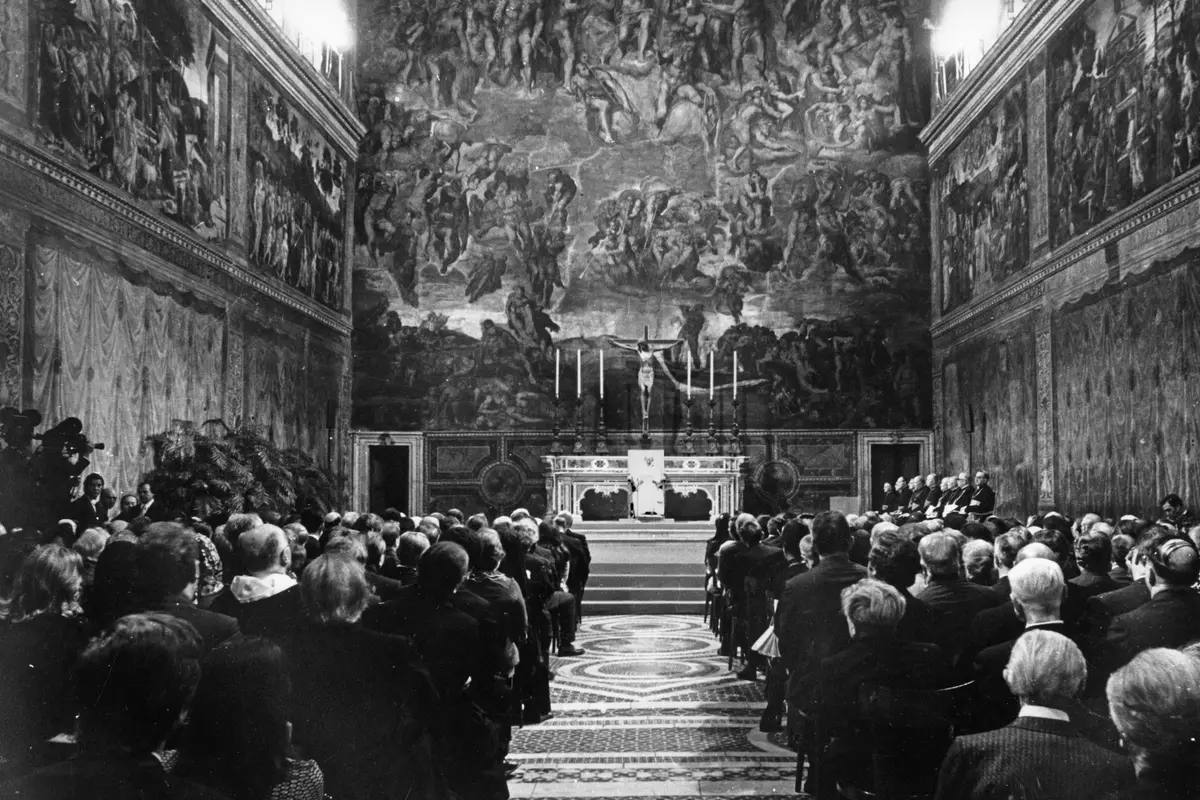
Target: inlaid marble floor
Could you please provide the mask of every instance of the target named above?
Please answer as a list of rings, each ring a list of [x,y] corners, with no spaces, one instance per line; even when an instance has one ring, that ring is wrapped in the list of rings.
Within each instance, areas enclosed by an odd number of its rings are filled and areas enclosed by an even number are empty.
[[[718,645],[700,616],[614,616],[585,619],[575,644],[588,650],[582,658],[553,660],[557,678],[552,685],[554,719],[515,732],[510,759],[523,765],[509,783],[512,798],[604,797],[609,798],[675,797],[680,798],[774,797],[794,794],[795,755],[780,744],[782,735],[760,733],[757,726],[764,703],[762,679],[755,683],[738,680],[718,653]]]

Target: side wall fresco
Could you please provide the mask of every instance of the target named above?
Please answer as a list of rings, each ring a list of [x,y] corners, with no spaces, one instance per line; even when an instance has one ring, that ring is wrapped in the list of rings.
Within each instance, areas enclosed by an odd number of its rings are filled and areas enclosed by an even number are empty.
[[[742,1],[729,5],[625,3],[620,12],[604,1],[565,7],[533,0],[441,8],[439,26],[387,2],[361,4],[359,113],[369,132],[359,156],[355,224],[355,425],[402,430],[548,429],[553,423],[555,350],[562,349],[562,397],[574,407],[576,350],[584,361],[583,395],[589,421],[597,416],[600,352],[605,358],[605,413],[611,427],[641,427],[635,384],[640,359],[627,348],[646,332],[664,348],[652,358],[651,428],[679,426],[690,357],[700,408],[708,399],[707,357],[715,351],[714,393],[727,425],[732,414],[733,352],[738,352],[742,424],[750,428],[926,427],[930,419],[928,173],[917,133],[927,120],[928,49],[924,3]]]

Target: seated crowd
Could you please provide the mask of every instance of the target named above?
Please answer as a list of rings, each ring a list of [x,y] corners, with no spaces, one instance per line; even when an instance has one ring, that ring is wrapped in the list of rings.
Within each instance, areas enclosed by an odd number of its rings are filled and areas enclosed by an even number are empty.
[[[524,510],[490,520],[452,510],[414,519],[394,509],[377,514],[234,514],[224,519],[185,519],[157,506],[149,485],[119,504],[104,501],[100,476],[88,476],[84,493],[54,530],[0,532],[0,720],[0,797],[228,798],[232,800],[506,799],[512,727],[535,724],[550,718],[551,653],[567,658],[584,653],[573,645],[591,560],[588,545],[567,513],[536,519]]]
[[[981,472],[970,486],[965,472],[947,486],[954,506],[928,505],[923,479],[888,513],[721,517],[706,552],[714,628],[731,663],[741,654],[745,664],[738,677],[754,681],[765,670],[767,705],[759,726],[763,731],[784,731],[798,752],[797,789],[822,798],[867,796],[896,797],[936,796],[938,800],[1097,797],[1161,799],[1200,798],[1200,531],[1178,495],[1167,495],[1153,514],[1109,520],[1092,513],[1073,520],[1055,511],[1021,520],[994,516],[995,497]]]

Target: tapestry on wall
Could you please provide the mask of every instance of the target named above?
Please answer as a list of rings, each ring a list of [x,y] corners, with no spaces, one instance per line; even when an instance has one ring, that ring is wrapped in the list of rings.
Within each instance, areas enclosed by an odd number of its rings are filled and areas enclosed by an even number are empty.
[[[574,403],[576,350],[584,361],[583,393],[592,425],[603,352],[609,424],[638,425],[643,411],[627,399],[637,387],[641,356],[628,348],[647,332],[660,349],[645,358],[651,372],[650,426],[676,427],[690,359],[700,405],[708,399],[710,352],[715,358],[714,393],[728,425],[737,351],[743,426],[920,426],[929,422],[927,165],[916,138],[929,109],[923,2],[737,0],[731,3],[574,3],[504,0],[494,6],[472,2],[436,13],[379,1],[361,8],[359,113],[369,132],[360,154],[355,267],[356,425],[398,428],[481,429],[551,426],[556,350],[563,350],[562,394]]]
[[[1200,8],[1191,0],[1093,0],[1051,44],[1048,63],[1049,105],[1051,243],[1058,245],[1090,228],[1200,163],[1200,51],[1196,44],[1200,29]]]
[[[1027,110],[1025,81],[1023,75],[1003,94],[940,165],[935,183],[939,204],[940,267],[942,312],[947,312],[996,287],[1027,265],[1029,248],[1029,201],[1025,171],[1027,159]]]
[[[275,277],[338,311],[344,307],[345,223],[344,204],[346,172],[345,160],[299,110],[262,76],[254,72],[250,83],[248,150],[249,190],[249,224],[248,261],[262,272]]]
[[[227,234],[229,124],[229,63],[227,38],[208,21],[197,5],[177,0],[132,3],[103,0],[47,0],[39,4],[35,105],[32,112],[43,144],[73,163],[111,183],[209,239],[224,239]]]

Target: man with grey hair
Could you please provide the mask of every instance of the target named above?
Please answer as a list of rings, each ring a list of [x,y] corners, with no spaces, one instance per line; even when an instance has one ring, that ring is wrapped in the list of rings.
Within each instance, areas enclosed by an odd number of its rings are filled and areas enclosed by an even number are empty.
[[[484,528],[479,531],[479,552],[475,562],[471,564],[471,572],[466,581],[465,588],[490,604],[499,623],[500,631],[505,637],[504,645],[506,677],[511,678],[512,672],[517,663],[517,647],[525,640],[528,624],[526,607],[520,588],[513,579],[498,571],[505,555],[499,534],[491,528]]]
[[[567,590],[575,597],[577,625],[582,619],[582,600],[590,573],[591,555],[586,536],[572,531],[574,519],[569,512],[561,512],[554,517],[554,524],[563,535],[563,543],[570,557],[570,566],[567,582]]]
[[[1039,557],[1025,559],[1016,564],[1009,574],[1011,586],[1011,600],[1016,616],[1024,622],[1024,632],[1037,629],[1068,635],[1068,628],[1062,620],[1061,612],[1067,589],[1061,568],[1054,560]],[[999,727],[1008,723],[1016,716],[1017,709],[1004,682],[1003,673],[1018,637],[1008,641],[985,648],[975,656],[973,668],[978,692],[981,699],[981,712],[987,716],[987,727]]]
[[[437,543],[441,535],[441,526],[439,521],[436,517],[430,516],[421,517],[421,519],[417,526],[417,530],[426,536],[431,546]]]
[[[402,534],[397,540],[396,553],[397,566],[394,575],[389,576],[398,581],[404,586],[409,586],[416,583],[418,563],[422,555],[431,545],[426,535],[418,531],[409,531]]]
[[[957,540],[948,533],[933,533],[922,538],[918,546],[927,586],[916,596],[942,618],[934,628],[935,640],[951,663],[956,662],[972,620],[980,611],[1000,605],[1000,599],[991,588],[969,582],[962,575],[961,553]]]
[[[240,561],[245,573],[234,577],[227,592],[221,593],[212,605],[212,610],[237,619],[242,632],[248,635],[277,636],[295,629],[304,619],[303,603],[297,581],[290,575],[291,559],[291,548],[283,529],[273,525],[260,525],[238,536],[238,550]]]
[[[1129,760],[1086,740],[1073,725],[1068,709],[1072,708],[1087,679],[1087,665],[1077,645],[1061,634],[1045,630],[1033,630],[1022,635],[1013,646],[1004,674],[1009,689],[1021,704],[1018,719],[1001,729],[955,739],[942,764],[936,791],[936,800],[991,800],[995,798],[1083,798],[1104,796],[1131,783],[1134,776]]]
[[[896,588],[881,580],[865,578],[843,589],[840,595],[841,610],[851,641],[845,649],[823,660],[814,678],[816,689],[812,696],[813,704],[807,711],[816,715],[822,734],[830,736],[831,742],[819,755],[818,796],[825,796],[825,791],[861,768],[857,743],[870,739],[871,723],[860,711],[859,694],[864,686],[906,691],[931,690],[947,685],[945,663],[937,645],[907,641],[897,637],[897,628],[905,612],[906,600]]]

